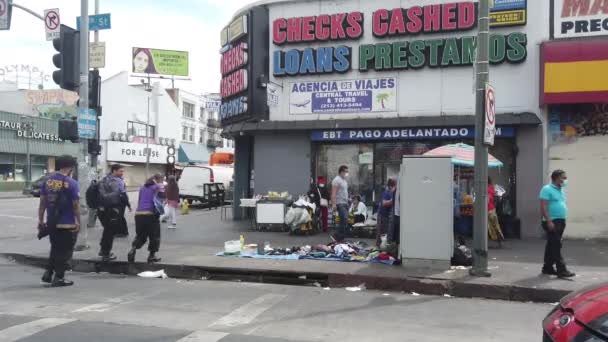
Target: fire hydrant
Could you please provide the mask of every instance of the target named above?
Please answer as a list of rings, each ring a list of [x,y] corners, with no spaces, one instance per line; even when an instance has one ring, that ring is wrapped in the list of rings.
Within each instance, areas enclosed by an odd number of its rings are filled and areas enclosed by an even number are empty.
[[[182,208],[182,215],[188,215],[189,213],[189,202],[187,199],[183,201]]]

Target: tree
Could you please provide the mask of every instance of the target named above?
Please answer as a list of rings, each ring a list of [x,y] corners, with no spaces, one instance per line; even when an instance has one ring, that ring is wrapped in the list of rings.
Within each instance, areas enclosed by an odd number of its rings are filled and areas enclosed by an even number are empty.
[[[387,93],[380,93],[382,94],[378,94],[376,98],[377,101],[380,102],[382,109],[384,109],[386,108],[385,103],[385,101],[388,101],[390,95]]]

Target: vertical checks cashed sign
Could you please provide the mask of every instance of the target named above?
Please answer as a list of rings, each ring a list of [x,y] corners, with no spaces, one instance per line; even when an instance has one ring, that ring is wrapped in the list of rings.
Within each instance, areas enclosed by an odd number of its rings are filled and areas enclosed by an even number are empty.
[[[11,16],[10,5],[8,1],[9,0],[0,0],[0,30],[6,30],[10,29],[10,22]]]
[[[493,87],[487,82],[485,89],[485,114],[484,137],[484,143],[493,147],[494,141],[496,129],[496,102],[495,91]]]
[[[44,11],[44,18],[46,37],[47,42],[52,40],[60,37],[60,18],[58,9],[48,9]]]

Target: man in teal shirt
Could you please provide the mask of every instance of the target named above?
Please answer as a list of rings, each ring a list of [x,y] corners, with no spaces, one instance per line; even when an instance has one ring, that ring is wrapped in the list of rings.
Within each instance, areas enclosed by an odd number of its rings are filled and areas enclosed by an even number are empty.
[[[556,275],[561,278],[570,278],[576,275],[567,269],[561,252],[562,246],[562,237],[565,230],[568,211],[567,209],[565,188],[567,184],[567,176],[565,171],[561,170],[554,170],[551,176],[552,182],[542,188],[540,194],[542,221],[543,228],[547,234],[547,241],[544,258],[544,265],[541,272],[546,275]]]

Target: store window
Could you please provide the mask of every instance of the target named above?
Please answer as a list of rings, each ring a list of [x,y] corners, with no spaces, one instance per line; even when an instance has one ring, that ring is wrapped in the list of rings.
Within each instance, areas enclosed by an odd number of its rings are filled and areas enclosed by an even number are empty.
[[[190,119],[194,119],[195,115],[195,105],[184,101],[183,104],[183,117]]]
[[[131,136],[138,137],[145,137],[154,138],[155,136],[155,126],[129,121],[127,124],[127,134]],[[147,126],[147,131],[146,129]]]
[[[199,121],[202,123],[206,122],[206,112],[204,108],[205,107],[200,107],[200,114]]]
[[[14,154],[0,153],[0,181],[14,181],[15,179],[14,158]]]
[[[199,132],[200,136],[199,137],[199,143],[201,144],[205,143],[205,129],[200,129]]]
[[[188,142],[194,142],[195,140],[195,136],[194,138],[195,133],[195,129],[192,127],[183,126],[182,129],[182,140]]]
[[[361,195],[363,201],[370,206],[375,200],[373,193],[374,189],[373,164],[374,157],[373,144],[354,144],[352,145],[323,145],[319,146],[316,171],[316,176],[326,178],[329,184],[336,177],[340,166],[344,165],[349,167],[349,177],[347,181],[349,185],[349,196]]]
[[[25,182],[27,177],[27,162],[26,155],[15,155],[15,181],[21,182]]]
[[[31,169],[32,167],[31,175],[31,179],[34,180],[46,175],[49,172],[48,167],[48,157],[44,156],[32,156],[31,159]]]
[[[428,140],[423,141],[388,142],[372,144],[326,145],[319,145],[316,150],[317,152],[315,169],[317,177],[325,177],[330,183],[337,174],[340,165],[346,165],[350,168],[349,185],[349,192],[351,196],[357,194],[361,195],[368,206],[376,205],[381,194],[389,178],[398,178],[403,155],[421,155],[432,149],[448,144],[464,142],[471,145],[474,141],[448,140]],[[513,139],[497,139],[494,146],[490,148],[489,152],[504,164],[501,169],[489,169],[489,175],[492,179],[494,184],[501,186],[506,190],[508,198],[513,202],[515,197],[515,157]],[[463,194],[473,194],[473,168],[455,168],[456,177]]]

